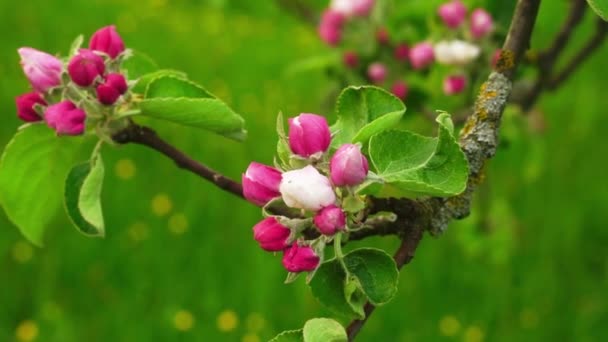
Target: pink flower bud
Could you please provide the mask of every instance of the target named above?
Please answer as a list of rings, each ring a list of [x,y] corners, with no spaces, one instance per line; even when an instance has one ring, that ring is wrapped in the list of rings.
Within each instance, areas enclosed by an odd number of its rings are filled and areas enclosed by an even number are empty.
[[[113,105],[120,96],[125,93],[128,87],[124,76],[118,73],[111,73],[106,76],[104,83],[99,85],[96,89],[97,97],[99,101],[103,104],[108,105]]]
[[[493,30],[493,20],[490,14],[486,11],[480,8],[473,10],[470,20],[471,21],[470,26],[470,30],[473,37],[477,39],[481,38]]]
[[[362,183],[365,179],[369,170],[367,158],[362,154],[359,146],[352,144],[344,144],[335,152],[330,161],[330,172],[332,183],[336,186],[353,186]]]
[[[465,76],[459,75],[452,75],[445,78],[443,84],[443,90],[446,95],[453,95],[461,93],[465,88],[467,82]]]
[[[503,49],[497,49],[493,54],[490,63],[493,68],[496,67],[497,64],[501,56],[502,50]]]
[[[17,114],[20,119],[26,122],[35,122],[43,120],[41,116],[35,111],[34,106],[38,104],[45,106],[48,104],[46,102],[39,93],[31,92],[16,97]]]
[[[445,3],[438,8],[438,14],[441,18],[445,25],[452,29],[456,28],[462,24],[466,17],[467,13],[467,9],[461,1],[457,0],[452,0],[451,2]]]
[[[359,59],[357,53],[352,51],[345,51],[343,55],[343,63],[349,68],[353,69],[357,67],[359,62]]]
[[[334,235],[338,230],[343,230],[346,224],[346,217],[343,211],[338,207],[334,205],[331,205],[320,210],[314,217],[313,221],[314,223],[322,234],[330,236]]]
[[[303,209],[313,211],[317,211],[324,207],[334,204],[336,199],[335,194],[328,178],[318,172],[315,167],[309,165],[304,168],[290,171],[283,173],[279,189],[283,199],[286,205],[293,208]]]
[[[281,195],[279,191],[279,186],[281,182],[282,176],[279,170],[263,164],[252,162],[242,176],[243,192],[244,197],[249,201],[259,206],[263,206],[268,203],[272,199]]]
[[[330,9],[323,12],[318,28],[318,32],[321,39],[329,45],[334,46],[338,44],[341,40],[342,28],[345,18],[344,15],[339,12]]]
[[[291,231],[286,227],[281,224],[273,217],[267,217],[253,227],[254,239],[259,243],[261,248],[267,251],[281,251],[287,247],[288,247],[287,240]]]
[[[45,112],[45,119],[49,127],[55,130],[58,135],[80,135],[84,133],[86,116],[85,111],[75,106],[75,104],[68,100],[49,106]]]
[[[105,53],[111,57],[111,58],[115,58],[126,49],[121,37],[117,32],[115,26],[111,25],[102,28],[96,31],[92,36],[88,47],[92,50],[99,51]]]
[[[370,64],[367,71],[368,78],[375,84],[381,84],[385,79],[387,75],[387,70],[384,64],[377,62]]]
[[[319,115],[307,113],[302,113],[298,117],[288,119],[289,127],[289,144],[293,153],[303,157],[308,157],[319,152],[325,152],[329,147],[331,140],[331,134],[326,119]]]
[[[393,84],[391,88],[391,92],[396,96],[402,100],[405,100],[407,96],[409,89],[407,85],[404,81],[400,80],[396,80]]]
[[[361,16],[365,16],[369,15],[375,4],[375,0],[332,0],[330,4],[330,9],[334,11],[338,12],[346,16],[351,16],[356,15]]]
[[[309,246],[299,246],[297,242],[294,242],[293,245],[284,250],[282,262],[287,271],[292,272],[296,272],[311,271],[315,270],[318,266],[320,262],[320,258],[316,254],[313,249]]]
[[[84,87],[90,86],[98,77],[102,76],[105,71],[105,66],[103,58],[92,51],[87,49],[80,49],[79,53],[71,59],[68,65],[68,72],[73,82],[78,85]]]
[[[376,39],[379,44],[384,45],[390,44],[389,43],[390,39],[388,31],[387,32],[386,28],[381,28],[376,31]]]
[[[427,42],[423,42],[417,44],[410,49],[409,54],[410,63],[414,69],[420,69],[424,68],[429,65],[434,61],[434,52],[432,44]]]
[[[25,74],[33,88],[37,91],[43,93],[51,88],[61,84],[61,74],[63,66],[62,62],[57,58],[44,52],[28,47],[23,47],[18,49],[18,52],[21,58],[21,64]]]
[[[404,43],[400,43],[395,47],[394,52],[394,56],[396,60],[401,61],[403,62],[408,60],[410,50],[408,45]]]

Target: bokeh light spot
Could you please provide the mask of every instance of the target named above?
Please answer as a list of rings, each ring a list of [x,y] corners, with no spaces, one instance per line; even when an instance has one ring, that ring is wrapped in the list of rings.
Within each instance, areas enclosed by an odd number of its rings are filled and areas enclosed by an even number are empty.
[[[225,310],[218,315],[217,322],[217,326],[220,331],[225,332],[229,332],[235,329],[238,325],[238,318],[235,312],[231,310]]]
[[[19,241],[13,246],[12,253],[13,257],[17,262],[22,264],[26,263],[32,259],[34,252],[32,246],[28,243],[24,241]]]
[[[440,333],[444,336],[446,336],[451,337],[457,335],[461,328],[461,325],[457,318],[451,315],[449,315],[442,318],[439,323],[439,327]]]
[[[165,193],[160,193],[153,197],[151,205],[153,213],[158,216],[164,216],[168,214],[172,209],[173,205],[171,199]]]
[[[254,332],[258,332],[264,328],[265,324],[266,323],[264,317],[260,314],[255,312],[250,314],[249,314],[246,319],[246,326],[249,331]]]
[[[136,242],[139,242],[144,240],[148,238],[149,234],[148,233],[148,227],[145,223],[137,222],[139,223],[135,223],[128,228],[128,232],[130,239]]]
[[[467,342],[482,342],[484,339],[485,335],[483,331],[482,331],[480,327],[473,325],[467,328],[464,333],[464,341]]]
[[[116,163],[115,168],[115,173],[117,177],[124,180],[128,180],[133,178],[135,176],[136,172],[136,166],[135,164],[132,160],[128,159],[121,159]]]
[[[191,330],[194,325],[195,320],[193,315],[189,311],[185,310],[179,310],[175,315],[173,321],[175,328],[180,331],[187,331]]]
[[[260,342],[260,339],[256,334],[250,333],[243,336],[241,341],[244,342]]]
[[[25,320],[18,325],[16,331],[15,335],[19,341],[27,342],[35,340],[37,337],[39,332],[38,325],[34,321],[30,320]]]
[[[183,234],[188,231],[189,227],[189,222],[187,218],[184,214],[180,213],[176,213],[169,218],[168,224],[168,228],[170,232],[176,235],[180,235]]]

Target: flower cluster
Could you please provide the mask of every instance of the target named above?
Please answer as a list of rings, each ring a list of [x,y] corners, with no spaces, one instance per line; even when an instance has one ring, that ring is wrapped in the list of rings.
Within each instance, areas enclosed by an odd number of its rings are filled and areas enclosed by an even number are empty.
[[[59,135],[83,135],[89,121],[97,120],[109,115],[120,102],[121,97],[128,97],[128,83],[124,75],[120,73],[119,68],[122,60],[128,56],[128,52],[114,26],[107,26],[96,31],[91,38],[88,48],[77,47],[71,56],[65,61],[47,53],[28,47],[18,49],[23,70],[34,91],[16,97],[17,116],[25,122],[43,121]]]
[[[366,30],[375,47],[374,51],[356,51],[347,49],[343,53],[343,64],[347,72],[352,72],[363,77],[366,81],[376,85],[385,87],[404,101],[410,92],[410,84],[403,76],[415,73],[425,76],[434,63],[448,66],[449,73],[443,77],[443,93],[447,95],[456,95],[465,90],[469,82],[470,65],[481,56],[490,45],[486,43],[494,28],[493,20],[490,14],[482,8],[476,8],[470,14],[466,6],[459,0],[452,0],[438,7],[437,17],[441,24],[437,26],[443,32],[429,32],[414,36],[451,37],[447,40],[427,39],[419,40],[412,44],[405,39],[391,37],[385,28],[377,26],[369,17],[375,6],[381,6],[372,0],[332,0],[329,7],[323,13],[318,29],[320,38],[334,48],[341,44],[345,46],[369,46],[360,42],[361,32],[351,32]],[[359,41],[356,45],[346,41],[348,37],[358,37]],[[405,31],[413,32],[409,29]]]
[[[315,114],[303,113],[296,117],[289,119],[289,128],[288,137],[283,137],[291,152],[292,166],[273,167],[254,162],[251,163],[242,177],[243,193],[246,199],[259,206],[265,206],[264,212],[267,217],[253,227],[254,238],[265,251],[283,252],[283,265],[288,272],[297,273],[305,271],[314,272],[322,260],[324,246],[338,234],[345,233],[362,227],[357,215],[363,206],[352,205],[352,203],[363,203],[361,198],[355,194],[355,187],[364,182],[368,175],[369,168],[367,158],[362,154],[360,146],[352,144],[344,144],[330,155],[331,137],[330,130],[325,118]],[[284,205],[289,210],[296,209],[297,218],[271,214],[272,208],[265,209],[274,204]],[[317,230],[316,237],[307,238],[303,232]]]

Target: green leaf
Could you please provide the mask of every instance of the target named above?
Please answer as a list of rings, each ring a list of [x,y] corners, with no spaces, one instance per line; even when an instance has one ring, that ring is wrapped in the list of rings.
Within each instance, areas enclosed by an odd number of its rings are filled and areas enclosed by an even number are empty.
[[[189,80],[182,78],[178,75],[163,75],[153,79],[148,85],[145,94],[145,98],[179,98],[183,97],[188,98],[216,98],[201,86]]]
[[[348,338],[345,329],[341,324],[334,320],[326,318],[315,318],[307,321],[304,326],[303,331],[304,342],[346,342]]]
[[[158,70],[147,74],[141,75],[135,84],[131,89],[131,91],[141,94],[145,94],[148,85],[154,80],[161,77],[167,76],[171,76],[182,79],[186,79],[187,75],[180,71],[168,69],[161,69],[163,70]]]
[[[158,66],[154,60],[149,56],[141,52],[132,50],[128,50],[129,52],[120,66],[123,73],[127,74],[127,79],[137,79],[147,74],[155,72],[158,68]]]
[[[345,143],[356,142],[366,143],[369,138],[396,125],[401,119],[406,109],[405,105],[398,98],[382,89],[371,86],[352,86],[345,89],[338,98],[336,111],[338,118],[337,122],[332,128],[334,135],[332,142],[332,146],[337,147]]]
[[[300,330],[295,330],[285,331],[279,334],[269,341],[270,342],[302,342],[304,341],[303,334],[303,329],[298,329]]]
[[[62,192],[63,182],[68,171],[73,162],[75,153],[83,142],[82,138],[71,137],[63,138],[55,136],[54,132],[43,124],[31,124],[22,126],[4,150],[0,164],[0,202],[10,220],[18,227],[25,237],[37,245],[41,245],[45,228],[49,226],[62,202]]]
[[[90,236],[98,236],[103,237],[105,234],[104,222],[100,198],[104,175],[104,166],[100,156],[96,156],[92,160],[73,167],[68,176],[65,183],[65,200],[66,210],[70,218],[77,228],[83,233]]]
[[[68,56],[74,56],[82,46],[84,40],[84,36],[82,34],[78,36],[77,36],[70,46],[69,52]]]
[[[317,270],[314,277],[309,284],[314,297],[329,310],[336,314],[346,318],[352,318],[363,319],[365,316],[363,308],[366,298],[360,289],[347,286],[347,276],[339,261],[335,258],[323,263]]]
[[[436,120],[439,124],[439,134],[438,138],[425,137],[408,131],[386,131],[371,138],[369,148],[369,155],[378,175],[383,181],[383,186],[379,187],[368,184],[360,190],[360,193],[371,194],[383,197],[414,197],[426,195],[435,196],[450,196],[458,194],[465,190],[468,176],[468,163],[454,136],[453,127],[449,114],[441,113]]]
[[[145,98],[139,105],[143,115],[180,124],[208,130],[235,140],[245,140],[246,134],[244,127],[244,120],[222,101],[214,97],[202,87],[190,81],[171,75],[164,75],[153,79],[147,86]]]
[[[385,252],[379,249],[367,248],[361,248],[353,251],[345,255],[344,261],[351,276],[356,278],[361,289],[365,294],[370,302],[375,305],[381,305],[390,301],[395,295],[397,291],[398,277],[398,271],[395,263],[392,257]]]
[[[590,6],[598,16],[600,16],[604,21],[608,21],[608,0],[587,0],[587,1]]]
[[[277,155],[280,168],[287,168],[290,164],[290,158],[292,154],[289,146],[287,136],[285,130],[284,118],[282,112],[277,115],[276,128],[278,137],[277,146]]]

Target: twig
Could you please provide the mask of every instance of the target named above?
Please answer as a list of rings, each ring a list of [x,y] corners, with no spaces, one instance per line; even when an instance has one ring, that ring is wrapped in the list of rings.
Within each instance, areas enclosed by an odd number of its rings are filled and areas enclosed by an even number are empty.
[[[597,49],[601,46],[605,39],[608,32],[608,22],[603,21],[600,17],[597,20],[596,29],[594,34],[583,47],[564,68],[561,72],[560,72],[552,79],[550,81],[547,86],[549,90],[554,90],[567,80],[570,75]]]
[[[318,20],[314,10],[307,5],[304,1],[296,0],[276,0],[278,7],[283,9],[287,12],[306,23],[316,26]]]
[[[117,143],[121,144],[132,143],[143,145],[159,152],[174,161],[179,168],[185,169],[213,183],[218,187],[239,197],[243,198],[242,188],[241,184],[198,162],[165,141],[157,135],[155,131],[147,127],[137,125],[132,123],[130,126],[114,135],[113,140]]]

